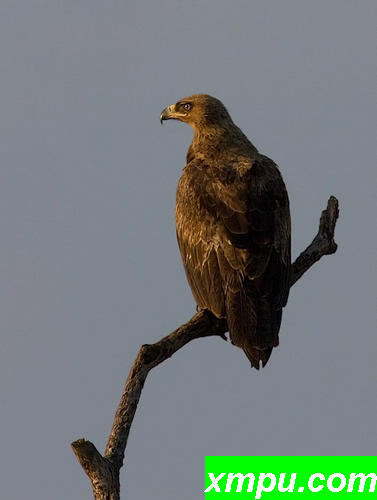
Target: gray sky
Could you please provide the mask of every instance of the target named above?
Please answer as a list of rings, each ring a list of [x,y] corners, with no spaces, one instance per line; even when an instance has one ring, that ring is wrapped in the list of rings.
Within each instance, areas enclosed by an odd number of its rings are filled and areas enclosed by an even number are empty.
[[[293,288],[281,330],[281,346],[275,350],[267,368],[258,373],[251,369],[242,351],[215,338],[193,342],[149,375],[127,447],[127,467],[121,474],[123,498],[167,500],[199,498],[204,484],[204,458],[206,454],[279,455],[376,455],[376,285],[377,281],[376,182],[376,1],[299,0],[122,1],[1,0],[0,7],[0,256],[0,293],[1,343],[0,354],[1,434],[0,481],[3,499],[90,499],[90,487],[68,444],[82,435],[103,450],[128,369],[141,343],[153,342],[188,319],[195,308],[179,259],[174,228],[174,194],[192,132],[186,125],[170,122],[161,127],[157,119],[162,108],[188,94],[205,91],[222,99],[234,119],[258,148],[279,163],[291,198],[294,257],[311,241],[329,194],[339,197],[342,212],[337,229],[338,254],[323,259]]]

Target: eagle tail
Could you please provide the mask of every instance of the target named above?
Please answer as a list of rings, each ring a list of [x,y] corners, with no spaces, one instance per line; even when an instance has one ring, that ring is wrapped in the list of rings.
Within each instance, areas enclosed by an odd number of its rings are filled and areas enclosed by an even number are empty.
[[[272,352],[273,346],[266,349],[262,350],[252,347],[247,346],[249,345],[244,345],[242,348],[245,354],[249,360],[251,364],[251,366],[259,370],[260,366],[260,363],[262,363],[262,367],[265,367],[269,359]]]
[[[226,299],[226,305],[227,319],[231,340],[233,344],[243,349],[251,364],[255,368],[259,370],[261,362],[263,367],[267,364],[273,348],[279,344],[278,334],[281,322],[282,310],[274,310],[268,297],[261,297],[257,298],[246,294],[244,290],[234,292],[228,292]]]

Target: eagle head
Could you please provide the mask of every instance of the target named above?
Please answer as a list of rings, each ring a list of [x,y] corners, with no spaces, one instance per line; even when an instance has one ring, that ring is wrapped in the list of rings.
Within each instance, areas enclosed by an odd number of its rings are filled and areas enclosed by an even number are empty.
[[[205,94],[196,94],[181,99],[176,103],[166,107],[160,115],[160,120],[162,124],[164,120],[175,119],[187,123],[195,130],[208,126],[229,123],[233,123],[228,112],[222,102],[216,98]]]

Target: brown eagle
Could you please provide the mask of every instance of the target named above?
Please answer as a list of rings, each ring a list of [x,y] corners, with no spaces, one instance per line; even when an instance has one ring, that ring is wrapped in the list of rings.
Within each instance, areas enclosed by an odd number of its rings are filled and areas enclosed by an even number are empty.
[[[159,120],[175,119],[189,124],[194,129],[194,136],[186,157],[187,163],[178,184],[176,200],[176,226],[178,242],[187,278],[198,307],[209,310],[218,318],[226,318],[232,343],[243,349],[252,366],[258,369],[266,364],[274,347],[280,342],[278,336],[282,315],[282,308],[286,305],[289,291],[290,261],[290,223],[289,200],[281,174],[273,161],[259,152],[232,120],[227,110],[219,100],[208,95],[198,94],[187,97],[164,109]]]

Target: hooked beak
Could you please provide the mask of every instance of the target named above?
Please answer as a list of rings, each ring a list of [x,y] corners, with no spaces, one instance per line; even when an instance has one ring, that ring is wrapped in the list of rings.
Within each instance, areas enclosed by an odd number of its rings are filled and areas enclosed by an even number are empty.
[[[162,124],[164,120],[174,119],[176,117],[175,112],[175,105],[170,105],[165,108],[160,115],[160,120],[161,124]]]

